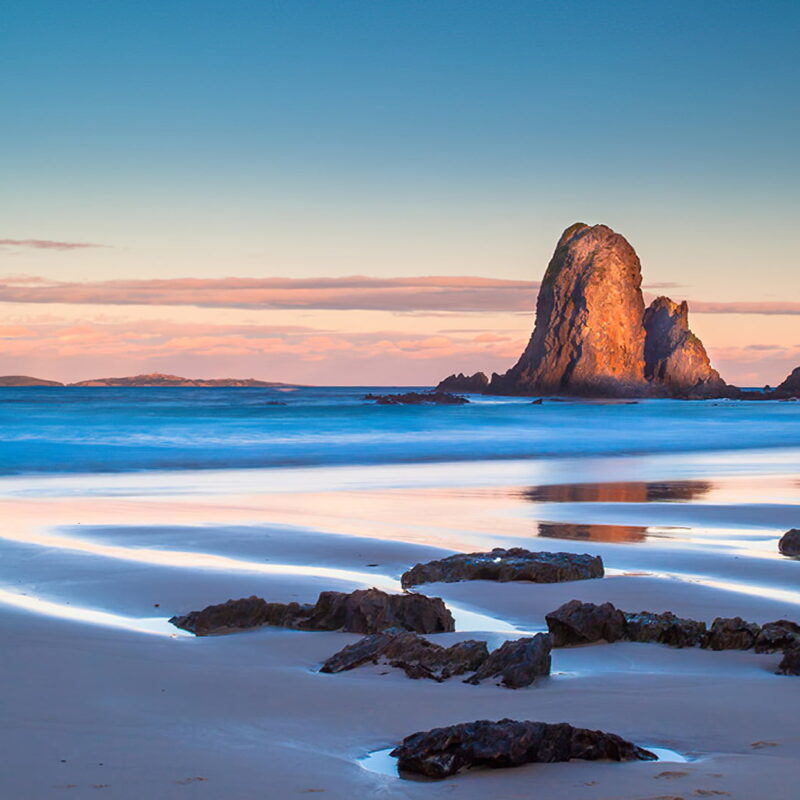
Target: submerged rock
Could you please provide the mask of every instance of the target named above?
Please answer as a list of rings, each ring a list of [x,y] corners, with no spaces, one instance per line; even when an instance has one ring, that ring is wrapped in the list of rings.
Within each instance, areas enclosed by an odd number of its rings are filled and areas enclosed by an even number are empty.
[[[412,772],[436,779],[442,779],[455,774],[462,769],[476,767],[499,768],[520,766],[526,763],[568,761],[572,759],[625,761],[634,760],[657,760],[654,754],[614,734],[573,727],[566,723],[550,723],[504,719],[497,722],[482,720],[419,732],[407,737],[390,754],[398,759],[398,768],[401,772]]]
[[[481,372],[477,372],[470,376],[460,373],[451,375],[441,381],[435,389],[438,391],[476,393],[483,393],[488,386],[489,380],[485,373]]]
[[[778,545],[780,553],[787,556],[800,557],[800,529],[791,529],[784,534],[781,538]]]
[[[331,591],[321,592],[315,605],[292,603],[269,603],[255,596],[238,600],[232,600],[181,616],[171,617],[170,623],[201,636],[225,633],[268,625],[304,630],[341,630],[350,632],[370,634],[394,627],[421,633],[432,633],[454,631],[454,621],[452,615],[441,599],[414,593],[392,595],[374,588],[346,593]]]
[[[553,647],[559,647],[591,643],[604,640],[610,643],[626,638],[626,620],[624,614],[609,602],[599,605],[572,600],[545,616],[552,639]]]
[[[638,613],[630,613],[624,612],[625,622],[625,637],[631,641],[640,642],[654,642],[680,648],[697,646],[702,643],[707,632],[706,623],[678,617],[670,612],[656,613],[643,611]]]
[[[401,582],[404,588],[430,582],[455,582],[465,580],[492,580],[500,582],[517,581],[528,581],[540,583],[551,583],[604,577],[603,560],[598,556],[557,552],[532,552],[522,548],[501,549],[496,548],[489,552],[459,554],[415,566],[402,575]]]
[[[344,648],[326,661],[320,671],[324,673],[336,673],[352,669],[367,663],[385,663],[404,670],[410,678],[427,678],[439,681],[477,669],[489,656],[485,641],[467,640],[446,648],[429,641],[412,632],[374,634]]]
[[[737,649],[745,650],[753,648],[762,629],[756,624],[747,622],[740,617],[732,618],[715,618],[706,636],[702,646],[706,648],[718,651],[720,650]]]
[[[476,685],[486,679],[500,676],[500,684],[513,689],[521,688],[531,685],[536,679],[550,674],[552,640],[549,634],[541,634],[505,642],[485,659],[473,676],[464,682]]]
[[[468,404],[469,400],[463,397],[446,392],[440,391],[424,392],[426,393],[411,392],[400,394],[390,394],[380,395],[371,393],[364,396],[364,400],[373,400],[380,405],[412,405],[433,404],[456,405]]]

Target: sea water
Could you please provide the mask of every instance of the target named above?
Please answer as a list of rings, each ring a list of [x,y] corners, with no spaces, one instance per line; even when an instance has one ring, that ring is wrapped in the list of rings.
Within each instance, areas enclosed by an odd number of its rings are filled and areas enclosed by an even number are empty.
[[[49,473],[92,473],[162,470],[236,469],[301,466],[365,465],[593,456],[612,456],[755,449],[800,448],[800,403],[771,401],[699,401],[647,400],[635,402],[585,402],[548,400],[537,406],[528,398],[470,397],[469,405],[379,405],[363,398],[367,392],[409,391],[408,387],[377,390],[371,387],[274,389],[228,388],[186,388],[34,387],[0,389],[0,474]]]

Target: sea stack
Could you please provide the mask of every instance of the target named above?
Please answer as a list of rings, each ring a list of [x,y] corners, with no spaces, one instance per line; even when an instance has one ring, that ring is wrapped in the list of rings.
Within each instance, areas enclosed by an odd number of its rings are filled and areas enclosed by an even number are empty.
[[[645,377],[652,384],[663,389],[667,395],[697,397],[724,396],[730,393],[730,389],[713,367],[702,343],[690,330],[688,322],[688,306],[685,301],[678,304],[667,297],[657,297],[646,310],[643,321],[645,332]]]
[[[641,264],[634,249],[623,236],[604,225],[575,224],[564,230],[544,276],[537,301],[535,326],[531,339],[516,365],[503,375],[494,374],[485,392],[491,394],[522,395],[562,395],[584,397],[669,397],[698,398],[736,396],[739,391],[725,383],[711,365],[701,341],[689,329],[687,303],[678,304],[665,297],[658,297],[647,310],[641,288]],[[476,380],[460,375],[445,379],[449,386]]]
[[[528,345],[516,365],[503,376],[494,375],[488,390],[494,394],[564,394],[584,396],[640,396],[650,393],[644,374],[644,340],[642,322],[645,308],[641,288],[641,268],[638,256],[626,239],[604,225],[590,226],[578,222],[564,230],[542,281],[537,303],[535,328]]]

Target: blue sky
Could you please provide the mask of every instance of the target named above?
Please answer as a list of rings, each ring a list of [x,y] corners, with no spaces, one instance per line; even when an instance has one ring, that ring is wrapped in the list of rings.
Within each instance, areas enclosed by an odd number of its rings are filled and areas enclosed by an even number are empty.
[[[643,259],[646,281],[678,284],[677,295],[700,301],[800,300],[798,245],[787,233],[797,224],[800,5],[796,2],[407,2],[311,2],[6,0],[0,22],[0,166],[0,239],[99,243],[104,248],[58,251],[11,246],[0,249],[0,272],[72,281],[172,277],[295,277],[461,275],[538,280],[561,230],[574,221],[605,222],[629,237]],[[764,319],[747,320],[758,331]]]

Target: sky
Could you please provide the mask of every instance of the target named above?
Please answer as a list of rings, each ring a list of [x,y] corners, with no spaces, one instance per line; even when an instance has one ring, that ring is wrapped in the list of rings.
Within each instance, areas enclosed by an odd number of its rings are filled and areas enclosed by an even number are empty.
[[[725,378],[741,385],[777,384],[800,362],[800,156],[800,3],[786,2],[606,0],[113,0],[5,0],[0,17],[0,374],[25,374],[65,381],[157,371],[197,377],[248,377],[322,384],[427,385],[454,371],[503,371],[513,364],[531,333],[537,287],[561,231],[575,221],[607,224],[627,237],[642,259],[645,293],[689,300],[692,325]]]

